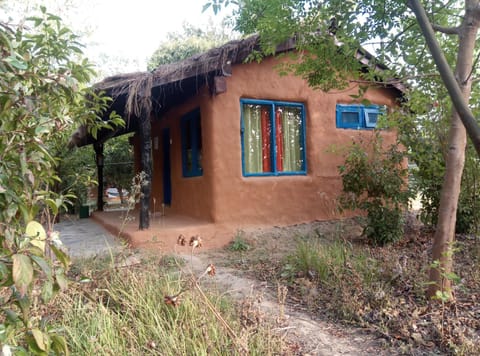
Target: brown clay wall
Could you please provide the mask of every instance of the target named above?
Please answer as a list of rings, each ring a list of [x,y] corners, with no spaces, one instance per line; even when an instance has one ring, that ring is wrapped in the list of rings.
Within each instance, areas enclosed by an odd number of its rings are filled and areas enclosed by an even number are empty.
[[[327,93],[309,88],[303,80],[292,76],[279,77],[274,68],[275,59],[268,59],[260,63],[238,65],[233,68],[233,75],[227,79],[227,92],[207,100],[204,104],[209,108],[209,122],[212,136],[207,136],[211,145],[208,157],[214,157],[210,163],[213,194],[216,203],[212,205],[212,217],[216,222],[246,225],[282,225],[340,217],[335,209],[336,201],[341,189],[341,184],[337,168],[342,162],[341,156],[328,152],[334,145],[338,147],[352,142],[353,138],[361,136],[367,139],[372,136],[372,131],[341,129],[336,129],[335,111],[337,103],[347,104],[353,102],[350,96],[359,92],[356,87],[341,91]],[[306,111],[306,141],[307,175],[303,176],[257,177],[242,177],[241,137],[240,132],[240,98],[288,101],[304,103]],[[395,104],[393,93],[386,90],[376,90],[372,89],[367,91],[365,98],[376,104],[391,106]],[[394,139],[394,132],[383,132],[387,142]]]
[[[169,212],[178,213],[202,219],[212,220],[213,202],[212,184],[213,180],[212,161],[206,158],[212,156],[212,140],[208,139],[212,136],[211,115],[208,114],[206,107],[203,103],[206,99],[207,95],[201,95],[176,108],[160,119],[154,120],[152,124],[152,140],[153,166],[152,201],[155,197],[156,212],[160,211],[163,200],[163,154],[162,129],[170,128],[170,139],[171,183],[172,197],[171,206],[167,208]],[[198,177],[183,177],[182,169],[180,120],[183,115],[199,107],[201,108],[202,146],[202,157],[203,175]],[[159,146],[155,145],[156,140]]]
[[[356,137],[370,138],[373,131],[336,129],[335,111],[337,103],[343,104],[354,103],[350,95],[359,93],[355,86],[347,90],[327,93],[309,88],[303,80],[293,76],[280,77],[274,69],[276,59],[268,59],[261,62],[233,66],[233,76],[227,78],[227,92],[211,97],[206,89],[199,95],[171,111],[159,120],[154,120],[152,124],[153,174],[152,196],[155,200],[155,210],[159,213],[163,199],[162,177],[163,173],[162,128],[170,127],[170,149],[172,192],[172,201],[169,211],[216,222],[238,226],[257,225],[283,225],[336,218],[340,217],[336,210],[336,200],[341,190],[341,183],[337,168],[342,162],[341,156],[330,152],[332,148],[348,144]],[[240,98],[302,102],[306,107],[306,145],[307,175],[297,176],[243,177],[240,128]],[[201,112],[202,140],[202,158],[203,176],[187,178],[182,176],[180,120],[183,115],[199,107]],[[364,97],[375,104],[395,106],[394,93],[383,89],[369,89]],[[385,142],[392,142],[395,137],[395,132],[384,132]],[[136,154],[140,143],[135,139]]]

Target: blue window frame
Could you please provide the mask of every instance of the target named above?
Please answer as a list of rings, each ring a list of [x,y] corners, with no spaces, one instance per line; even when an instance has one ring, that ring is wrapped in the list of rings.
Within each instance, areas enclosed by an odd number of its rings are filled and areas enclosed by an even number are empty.
[[[356,129],[372,129],[376,127],[379,116],[384,112],[384,108],[380,106],[376,105],[365,106],[363,105],[349,105],[337,104],[336,109],[336,124],[337,128]]]
[[[306,175],[305,118],[305,106],[300,103],[246,99],[241,99],[241,132],[242,154],[242,171],[244,176],[257,176]]]
[[[181,138],[182,160],[182,171],[184,177],[192,177],[203,175],[201,157],[202,159],[202,148],[201,125],[201,120],[200,111],[198,108],[184,115],[181,119]]]

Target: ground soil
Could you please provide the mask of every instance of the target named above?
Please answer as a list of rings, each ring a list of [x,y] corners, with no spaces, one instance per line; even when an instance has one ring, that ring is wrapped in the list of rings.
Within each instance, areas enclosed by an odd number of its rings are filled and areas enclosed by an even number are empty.
[[[198,274],[211,263],[215,264],[217,273],[214,279],[209,281],[209,287],[234,297],[243,306],[248,305],[249,313],[273,323],[274,330],[287,338],[291,346],[291,354],[300,355],[365,355],[373,353],[379,355],[433,355],[444,354],[446,348],[438,347],[438,308],[431,308],[427,305],[420,306],[415,300],[415,283],[408,278],[421,279],[424,271],[419,270],[429,265],[428,258],[431,245],[431,232],[425,229],[412,217],[407,227],[405,239],[392,246],[371,249],[373,255],[386,266],[389,260],[403,260],[411,268],[400,278],[399,289],[395,291],[401,303],[391,305],[390,311],[394,312],[394,323],[398,326],[397,330],[382,331],[372,323],[361,328],[358,324],[349,324],[331,317],[331,313],[322,313],[322,306],[317,304],[313,312],[307,298],[317,299],[322,290],[312,287],[309,294],[300,297],[290,285],[287,289],[284,279],[278,278],[278,268],[292,252],[302,237],[324,241],[342,240],[364,248],[366,243],[362,236],[362,228],[356,219],[339,221],[317,222],[286,227],[276,227],[268,229],[251,229],[238,232],[238,243],[227,248],[212,250],[199,248],[194,251],[193,256],[186,256],[186,268],[191,268]],[[459,336],[470,335],[474,346],[462,354],[474,354],[480,338],[480,308],[476,306],[476,296],[479,290],[478,272],[472,273],[477,276],[473,285],[467,280],[462,280],[469,292],[458,289],[456,302],[444,310],[445,328],[451,328],[451,333],[445,339],[446,344]],[[464,247],[457,254],[456,269],[469,271],[471,275],[480,249],[474,237],[458,236],[459,244]],[[472,248],[478,249],[472,254]]]
[[[258,313],[262,319],[274,324],[274,331],[287,338],[289,342],[292,354],[305,355],[368,355],[374,353],[378,355],[392,355],[391,351],[385,348],[383,341],[376,336],[357,328],[347,327],[313,318],[306,310],[302,310],[302,306],[293,304],[289,301],[282,303],[277,292],[277,287],[265,282],[253,279],[241,274],[238,270],[226,267],[218,268],[214,281],[209,283],[209,288],[213,288],[231,296],[240,303],[247,303],[251,309],[249,313]],[[207,261],[211,261],[205,253],[191,259],[187,258],[192,263],[193,269],[200,272],[202,268],[208,265]]]
[[[267,265],[274,265],[294,249],[296,242],[295,237],[309,235],[332,236],[340,233],[355,237],[361,235],[361,228],[353,221],[344,222],[332,221],[266,229],[252,229],[238,232],[239,237],[248,244],[248,251],[232,251],[227,248],[223,249],[203,251],[197,249],[193,256],[186,257],[186,268],[191,268],[197,273],[213,262],[216,266],[216,277],[209,282],[209,286],[232,296],[241,303],[247,303],[250,308],[256,308],[263,318],[274,324],[274,330],[286,337],[291,345],[292,354],[305,355],[393,355],[398,353],[388,346],[383,338],[364,329],[343,325],[333,321],[323,320],[311,314],[301,301],[287,295],[287,299],[282,296],[282,286],[273,282]],[[254,266],[265,265],[265,270],[252,271],[249,267],[250,262]]]

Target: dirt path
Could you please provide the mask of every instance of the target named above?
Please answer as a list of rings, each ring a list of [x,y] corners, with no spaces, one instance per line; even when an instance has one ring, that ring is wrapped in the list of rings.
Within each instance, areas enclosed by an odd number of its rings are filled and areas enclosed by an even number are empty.
[[[255,308],[277,326],[273,329],[282,335],[287,337],[289,341],[298,344],[298,355],[369,355],[373,354],[380,355],[392,355],[392,351],[383,349],[379,340],[373,336],[362,332],[358,329],[348,328],[318,320],[313,320],[308,313],[300,310],[293,305],[283,305],[281,295],[278,291],[278,287],[270,285],[266,282],[262,282],[241,276],[241,272],[230,268],[223,267],[217,268],[215,277],[208,280],[202,280],[202,285],[215,289],[220,292],[231,296],[243,305],[247,305],[251,308]],[[197,275],[201,274],[208,264],[212,262],[208,254],[201,254],[193,256],[182,256],[186,261],[186,270],[192,270]]]

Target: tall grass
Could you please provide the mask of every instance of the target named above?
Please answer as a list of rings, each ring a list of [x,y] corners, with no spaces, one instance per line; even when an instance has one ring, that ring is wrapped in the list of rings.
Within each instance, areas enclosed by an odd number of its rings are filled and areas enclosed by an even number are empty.
[[[378,262],[365,251],[354,250],[351,244],[342,240],[322,241],[306,238],[299,241],[294,251],[286,257],[281,276],[300,287],[300,293],[316,296],[313,298],[306,298],[314,309],[319,308],[328,313],[346,320],[360,320],[359,310],[365,311],[365,291],[388,288],[383,282],[380,276]]]
[[[358,251],[354,252],[350,244],[339,240],[329,242],[312,240],[308,239],[299,241],[294,252],[287,257],[287,266],[298,275],[299,273],[319,282],[329,284],[338,282],[341,275],[350,270],[361,274],[363,279],[369,282],[375,279],[377,268],[375,261],[366,254]]]
[[[108,268],[94,272],[90,283],[78,283],[70,292],[57,299],[55,307],[63,309],[63,316],[57,321],[67,334],[70,349],[73,355],[229,355],[244,354],[246,350],[240,348],[238,344],[243,344],[251,355],[270,355],[282,353],[284,343],[274,335],[266,324],[252,330],[243,330],[233,302],[216,294],[207,293],[206,297],[238,337],[237,341],[227,332],[217,316],[206,306],[204,296],[196,289],[191,287],[193,283],[192,277],[164,267],[157,262],[150,262],[139,266],[126,268]],[[181,295],[179,305],[173,306],[165,303],[165,295],[171,296],[183,289],[189,289]]]
[[[394,245],[373,248],[353,241],[344,240],[338,233],[329,238],[320,239],[304,236],[299,238],[295,248],[285,259],[281,267],[281,275],[289,285],[296,298],[300,298],[313,312],[374,330],[393,345],[398,345],[405,354],[438,354],[475,355],[479,354],[478,317],[472,311],[477,301],[475,296],[479,295],[480,275],[478,267],[480,250],[473,240],[460,238],[457,242],[459,247],[456,253],[455,269],[461,274],[462,280],[455,286],[456,302],[448,304],[429,303],[425,296],[425,288],[428,283],[428,272],[429,263],[425,250],[430,247],[429,235],[412,235],[409,240]]]

